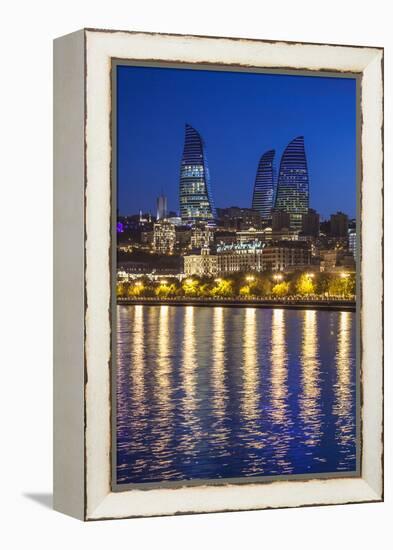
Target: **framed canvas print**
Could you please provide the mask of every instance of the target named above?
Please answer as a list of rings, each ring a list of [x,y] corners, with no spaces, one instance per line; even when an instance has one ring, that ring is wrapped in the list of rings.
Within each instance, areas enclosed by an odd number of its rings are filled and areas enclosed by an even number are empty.
[[[54,255],[55,259],[54,368],[54,506],[58,511],[86,520],[382,501],[383,497],[383,255],[383,50],[379,48],[85,29],[55,40],[54,47]]]

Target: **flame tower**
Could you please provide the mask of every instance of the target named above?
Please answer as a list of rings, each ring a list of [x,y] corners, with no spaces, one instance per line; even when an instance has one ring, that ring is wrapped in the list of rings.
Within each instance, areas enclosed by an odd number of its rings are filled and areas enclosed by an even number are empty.
[[[260,213],[262,219],[266,220],[271,218],[271,211],[274,206],[274,162],[275,150],[269,150],[262,155],[259,162],[255,181],[252,202],[252,208]]]
[[[280,165],[275,206],[276,209],[289,213],[290,217],[290,225],[292,229],[297,229],[301,230],[302,224],[302,215],[308,213],[309,203],[309,178],[303,136],[299,136],[289,143],[282,156]]]
[[[216,213],[212,197],[210,186],[210,178],[206,155],[205,144],[200,134],[190,125],[186,123],[185,130],[185,140],[181,166],[179,192],[180,198],[180,215],[183,221],[187,222],[204,221],[213,221],[216,217]]]

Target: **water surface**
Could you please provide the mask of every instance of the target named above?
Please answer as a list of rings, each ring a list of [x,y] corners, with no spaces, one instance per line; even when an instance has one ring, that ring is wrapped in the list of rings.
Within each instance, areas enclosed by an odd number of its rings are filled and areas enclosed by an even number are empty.
[[[117,480],[118,484],[152,482],[340,472],[353,472],[356,468],[356,417],[355,314],[350,312],[308,311],[250,308],[151,306],[118,306],[117,434]]]

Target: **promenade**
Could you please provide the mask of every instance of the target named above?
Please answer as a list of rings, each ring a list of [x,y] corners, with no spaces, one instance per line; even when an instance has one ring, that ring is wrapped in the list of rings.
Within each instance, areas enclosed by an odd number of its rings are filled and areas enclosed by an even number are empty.
[[[347,299],[337,298],[305,298],[301,299],[295,298],[270,298],[248,297],[244,298],[240,297],[233,298],[217,297],[175,297],[171,298],[151,297],[117,297],[117,305],[161,305],[184,306],[191,305],[205,307],[213,306],[234,307],[282,308],[304,310],[304,309],[319,310],[347,311],[356,312],[356,301]]]

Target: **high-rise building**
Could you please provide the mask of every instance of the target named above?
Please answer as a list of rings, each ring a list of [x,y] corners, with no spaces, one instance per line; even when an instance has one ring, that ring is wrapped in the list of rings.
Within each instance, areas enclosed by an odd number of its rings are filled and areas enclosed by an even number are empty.
[[[219,226],[229,229],[242,230],[250,227],[259,228],[266,225],[262,220],[260,213],[253,209],[233,206],[228,208],[216,208]]]
[[[262,219],[266,220],[271,218],[271,211],[274,205],[274,183],[275,179],[274,160],[275,150],[269,150],[263,154],[259,162],[254,187],[252,202],[252,208],[260,213]]]
[[[275,203],[275,208],[289,213],[291,229],[297,229],[301,230],[302,224],[302,215],[308,212],[309,204],[309,178],[303,136],[299,136],[289,143],[282,156],[280,165]]]
[[[357,247],[357,242],[356,229],[351,229],[349,230],[348,231],[348,246],[349,250],[353,255],[356,261]]]
[[[157,213],[156,217],[157,221],[159,220],[166,219],[168,214],[167,205],[167,197],[163,195],[160,195],[157,199],[156,203],[157,205]]]
[[[319,237],[320,221],[320,217],[318,213],[313,209],[308,209],[308,212],[302,215],[302,233],[308,236]]]
[[[154,224],[153,233],[153,250],[158,253],[165,254],[172,254],[176,243],[176,230],[173,224],[166,220],[161,220]]]
[[[330,232],[333,237],[343,238],[347,237],[348,229],[348,216],[340,211],[335,214],[332,214],[330,218]]]
[[[188,124],[185,125],[185,138],[183,154],[181,163],[180,182],[180,215],[183,221],[187,222],[191,221],[212,220],[216,219],[216,213],[212,197],[210,186],[210,178],[204,141],[198,132]]]
[[[275,231],[280,231],[284,229],[289,229],[290,227],[290,214],[287,212],[283,210],[274,209],[272,212],[272,230]]]

